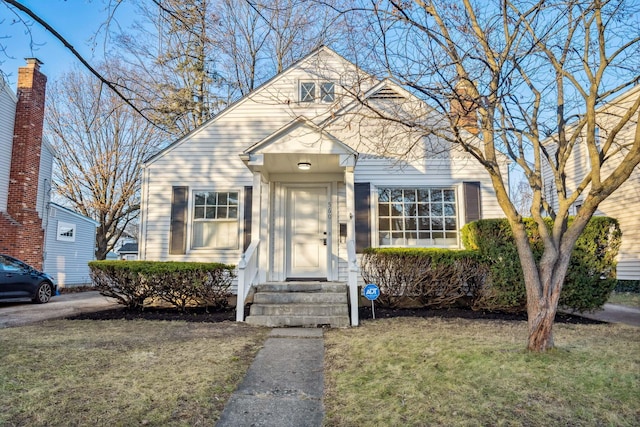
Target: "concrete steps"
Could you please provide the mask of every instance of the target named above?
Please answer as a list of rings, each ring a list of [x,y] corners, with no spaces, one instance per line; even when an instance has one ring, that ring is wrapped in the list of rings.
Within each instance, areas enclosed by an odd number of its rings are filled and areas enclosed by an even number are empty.
[[[246,322],[250,324],[272,327],[316,327],[328,325],[332,327],[348,327],[350,324],[347,295],[347,285],[342,283],[312,282],[279,282],[275,283],[266,283],[256,286],[252,304]]]

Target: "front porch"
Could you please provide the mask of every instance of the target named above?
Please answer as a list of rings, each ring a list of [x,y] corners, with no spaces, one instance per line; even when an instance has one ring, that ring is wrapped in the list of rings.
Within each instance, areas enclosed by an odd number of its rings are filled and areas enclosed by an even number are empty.
[[[257,298],[298,298],[305,307],[270,307],[261,302],[251,311],[252,322],[277,326],[315,326],[327,324],[339,327],[358,324],[357,265],[355,250],[354,169],[358,154],[345,144],[307,120],[298,119],[241,153],[241,158],[253,175],[250,230],[251,240],[238,265],[238,296],[237,321],[244,321],[244,307],[250,294],[262,295]],[[314,300],[314,293],[334,292],[336,287],[340,287],[347,310],[337,319],[326,321],[337,309]],[[284,311],[296,312],[290,320],[274,320]],[[290,296],[276,297],[269,295],[276,287],[279,294]],[[348,301],[352,302],[349,318]]]

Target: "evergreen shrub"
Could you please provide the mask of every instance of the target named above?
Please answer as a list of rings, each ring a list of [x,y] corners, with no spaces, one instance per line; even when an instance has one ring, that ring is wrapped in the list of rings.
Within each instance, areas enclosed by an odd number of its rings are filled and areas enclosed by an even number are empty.
[[[573,251],[559,303],[561,307],[582,312],[599,308],[605,303],[616,284],[615,273],[615,261],[621,242],[621,233],[617,220],[606,217],[593,217],[577,241]],[[526,307],[526,293],[522,270],[512,232],[506,219],[489,219],[472,222],[462,228],[462,240],[466,250],[477,250],[490,271],[490,278],[476,301],[476,308],[507,311],[524,311]],[[531,218],[525,218],[524,222],[535,259],[539,260],[543,250],[543,245],[535,223]],[[551,228],[551,219],[546,224]]]

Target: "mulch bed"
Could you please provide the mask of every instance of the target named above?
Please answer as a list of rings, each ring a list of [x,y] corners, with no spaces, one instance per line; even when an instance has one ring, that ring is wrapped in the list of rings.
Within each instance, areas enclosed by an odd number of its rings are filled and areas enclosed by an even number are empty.
[[[235,321],[235,308],[221,310],[198,308],[189,308],[183,312],[174,308],[146,308],[141,311],[128,309],[124,307],[119,307],[113,309],[79,314],[66,318],[70,320],[113,320],[117,319],[134,320],[140,319],[149,320],[180,321],[213,323],[227,321]],[[477,311],[462,309],[399,308],[395,309],[376,307],[375,312],[376,319],[400,317],[449,318],[477,319],[511,321],[527,321],[525,313],[509,313]],[[569,314],[560,313],[556,314],[556,323],[583,324],[602,324],[603,322]],[[360,320],[372,319],[372,312],[371,307],[360,307],[359,312]]]

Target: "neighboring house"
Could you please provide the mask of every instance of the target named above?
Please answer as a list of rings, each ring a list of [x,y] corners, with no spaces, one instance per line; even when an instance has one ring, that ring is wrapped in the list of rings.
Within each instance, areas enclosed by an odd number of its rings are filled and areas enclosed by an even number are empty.
[[[144,163],[143,173],[139,253],[142,260],[215,261],[238,265],[238,320],[244,320],[243,303],[252,288],[259,283],[302,281],[316,280],[349,284],[351,325],[358,325],[358,294],[357,253],[370,246],[410,246],[461,248],[460,227],[477,218],[503,217],[487,172],[470,156],[441,142],[422,138],[407,161],[384,153],[399,151],[415,142],[415,135],[395,123],[381,121],[346,94],[356,92],[370,104],[402,114],[402,108],[430,110],[407,91],[389,81],[376,80],[328,48],[323,46]]]
[[[0,228],[0,252],[16,257],[40,269],[43,265],[44,245],[43,217],[46,204],[49,200],[49,191],[51,183],[51,170],[53,151],[43,140],[42,136],[47,78],[39,71],[40,63],[36,58],[27,58],[27,66],[19,68],[18,73],[17,96],[13,96],[5,82],[1,81],[0,94]]]
[[[96,229],[99,223],[94,220],[55,203],[49,203],[45,227],[46,231],[44,271],[54,276],[59,286],[69,286],[89,284],[91,282],[88,263],[95,259],[95,241]]]
[[[51,274],[61,286],[87,282],[88,270],[87,261],[94,259],[95,243],[95,221],[50,202],[54,149],[43,137],[43,128],[47,78],[39,71],[41,62],[34,58],[28,58],[26,66],[20,68],[18,73],[17,96],[13,94],[6,82],[0,76],[0,252],[20,259]],[[64,231],[74,236],[56,236],[59,231],[59,221],[77,225],[77,229]]]
[[[622,242],[618,256],[617,275],[618,280],[640,280],[640,169],[636,167],[627,181],[610,196],[600,204],[596,215],[604,215],[618,219],[622,233]],[[596,110],[597,132],[596,136],[597,140],[605,140],[608,131],[619,120],[620,112],[628,109],[640,97],[640,85],[637,85]],[[589,169],[588,156],[586,145],[578,142],[575,146],[566,167],[566,182],[568,188],[576,188]],[[616,141],[619,146],[632,143],[639,123],[632,118],[619,134]],[[554,207],[558,207],[558,200],[554,197],[555,191],[551,172],[547,166],[543,171],[546,195]],[[602,169],[602,175],[607,176],[619,162],[615,162],[616,158],[621,160],[627,151],[623,150],[615,155],[611,160],[607,161]],[[582,203],[581,198],[575,202],[572,213],[575,214]]]
[[[138,260],[138,242],[129,242],[124,244],[120,247],[118,251],[118,255],[120,260]]]

